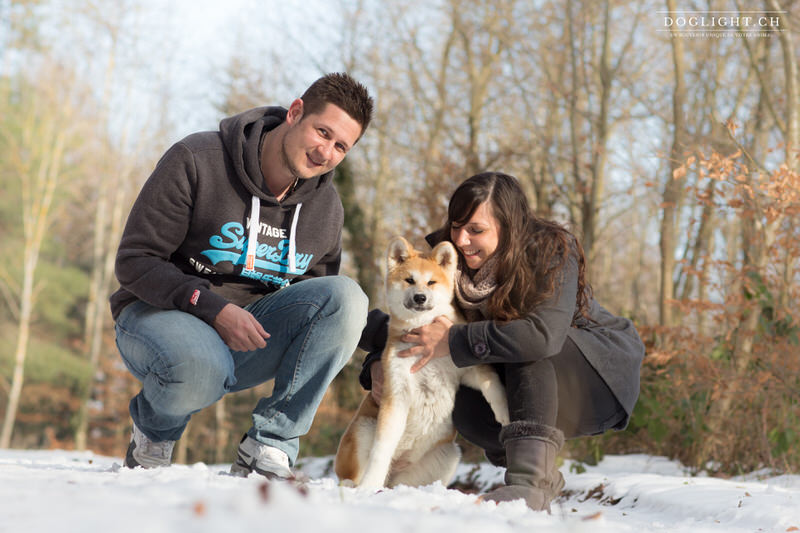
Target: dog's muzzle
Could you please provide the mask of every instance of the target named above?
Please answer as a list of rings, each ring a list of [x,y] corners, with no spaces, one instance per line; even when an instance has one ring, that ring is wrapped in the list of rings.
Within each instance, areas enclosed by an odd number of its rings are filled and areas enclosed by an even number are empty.
[[[420,312],[429,310],[433,308],[433,303],[431,299],[423,293],[414,293],[405,299],[404,305],[407,309]]]

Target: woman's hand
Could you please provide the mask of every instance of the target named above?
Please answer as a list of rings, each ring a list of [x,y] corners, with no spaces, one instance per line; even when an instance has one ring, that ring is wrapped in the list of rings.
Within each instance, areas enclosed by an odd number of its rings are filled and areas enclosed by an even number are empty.
[[[415,329],[402,336],[400,340],[417,345],[396,353],[400,357],[420,356],[418,361],[411,368],[411,373],[415,373],[421,369],[434,358],[450,356],[449,343],[449,331],[454,323],[445,316],[439,316],[432,323]]]
[[[370,365],[371,387],[371,395],[376,404],[380,405],[382,397],[383,381],[383,368],[380,360],[376,360]]]

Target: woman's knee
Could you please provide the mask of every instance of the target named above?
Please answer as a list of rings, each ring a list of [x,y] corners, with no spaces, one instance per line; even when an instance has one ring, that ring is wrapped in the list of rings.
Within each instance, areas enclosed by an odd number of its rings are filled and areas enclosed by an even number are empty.
[[[624,410],[607,384],[576,346],[572,342],[572,349],[566,350],[553,361],[557,377],[559,405],[558,426],[569,437],[598,434],[624,423],[627,418]]]
[[[531,362],[510,364],[505,365],[505,382],[509,404],[509,413],[512,421],[525,420],[554,426],[558,412],[559,407],[558,398],[558,385],[554,367],[550,359],[546,358]]]

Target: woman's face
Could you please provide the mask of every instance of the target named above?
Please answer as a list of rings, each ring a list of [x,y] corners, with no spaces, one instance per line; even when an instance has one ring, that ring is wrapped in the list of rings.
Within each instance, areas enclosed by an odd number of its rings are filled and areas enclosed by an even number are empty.
[[[471,217],[466,223],[460,224],[455,222],[451,222],[450,238],[464,258],[467,265],[470,269],[477,269],[481,267],[497,248],[499,241],[499,223],[493,215],[488,201],[479,205]]]

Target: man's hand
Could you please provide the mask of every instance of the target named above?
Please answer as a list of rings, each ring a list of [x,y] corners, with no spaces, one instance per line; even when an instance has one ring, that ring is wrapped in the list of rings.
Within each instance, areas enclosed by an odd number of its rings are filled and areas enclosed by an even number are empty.
[[[383,368],[380,360],[375,360],[370,366],[371,384],[372,382],[371,393],[372,397],[376,404],[380,405],[382,397],[383,379]]]
[[[449,331],[453,324],[446,316],[439,316],[430,324],[414,329],[401,337],[401,341],[417,344],[396,354],[400,357],[420,356],[418,361],[410,369],[411,373],[415,373],[421,369],[434,358],[445,357],[450,355],[449,342]]]
[[[235,304],[227,303],[214,319],[213,326],[223,340],[233,351],[249,351],[266,347],[266,341],[270,336],[252,314]]]

